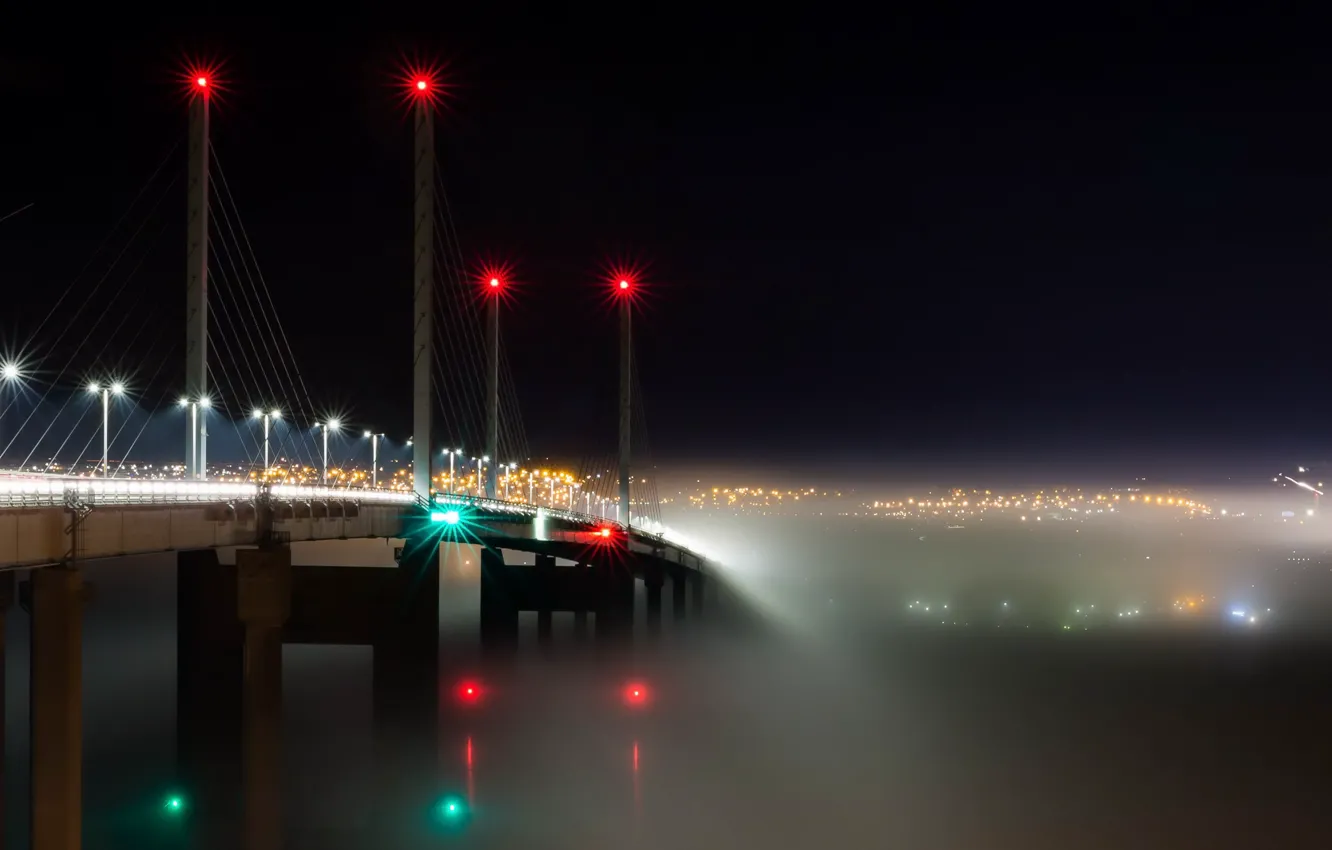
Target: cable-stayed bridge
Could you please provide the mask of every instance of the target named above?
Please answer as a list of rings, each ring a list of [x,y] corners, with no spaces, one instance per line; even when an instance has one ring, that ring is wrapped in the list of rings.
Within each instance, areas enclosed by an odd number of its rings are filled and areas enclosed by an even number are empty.
[[[349,442],[342,422],[312,398],[299,365],[310,357],[292,344],[257,258],[264,236],[248,232],[211,134],[212,105],[226,89],[213,73],[195,68],[182,79],[190,94],[187,136],[171,147],[83,271],[0,365],[0,613],[18,595],[32,616],[33,847],[76,847],[80,833],[82,563],[129,555],[177,551],[182,754],[201,790],[227,754],[207,750],[234,733],[245,741],[245,811],[232,813],[221,795],[198,813],[218,828],[244,821],[248,846],[262,846],[275,827],[274,753],[283,642],[369,643],[395,678],[399,726],[433,715],[437,697],[441,556],[457,545],[479,552],[479,570],[450,580],[476,591],[482,645],[504,649],[516,644],[519,611],[537,611],[539,642],[549,644],[553,612],[573,612],[576,634],[621,642],[633,633],[635,582],[643,585],[648,633],[660,630],[664,586],[670,582],[673,617],[701,611],[705,588],[716,588],[705,556],[662,525],[654,478],[633,474],[646,455],[646,431],[631,328],[640,282],[630,270],[609,270],[604,287],[619,320],[619,385],[591,395],[617,398],[618,444],[563,472],[533,468],[501,327],[509,274],[502,266],[469,273],[436,157],[435,120],[440,84],[430,73],[411,74],[403,81],[412,116],[413,178],[402,197],[413,205],[413,280],[402,284],[403,368],[412,367],[413,423],[410,439],[395,443],[371,427]],[[162,296],[139,278],[164,236],[185,235],[185,334],[151,306]],[[395,567],[379,569],[292,565],[291,543],[357,539],[395,540]],[[410,475],[383,474],[380,448],[410,452]],[[348,471],[347,453],[370,453],[370,475]],[[162,215],[184,192],[186,216]],[[16,593],[15,572],[31,568],[30,578]]]

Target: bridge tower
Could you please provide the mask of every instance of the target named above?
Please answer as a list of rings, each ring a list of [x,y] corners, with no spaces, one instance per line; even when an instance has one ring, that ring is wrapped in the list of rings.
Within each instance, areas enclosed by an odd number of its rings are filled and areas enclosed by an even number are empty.
[[[622,277],[615,281],[615,285],[620,307],[620,374],[619,397],[619,520],[628,528],[631,524],[630,501],[631,421],[631,356],[631,311],[635,282],[627,277]]]
[[[421,498],[429,500],[431,485],[433,387],[432,372],[434,360],[433,342],[434,246],[435,242],[434,187],[436,158],[434,140],[434,107],[437,83],[430,74],[413,74],[410,84],[414,104],[415,199],[414,262],[413,474],[413,490]]]
[[[204,479],[206,472],[206,416],[201,413],[208,391],[207,358],[208,318],[208,283],[209,251],[208,238],[210,139],[209,117],[210,97],[215,82],[206,70],[196,69],[190,73],[189,133],[188,138],[186,370],[186,399],[193,415],[186,417],[186,477],[192,479]]]
[[[498,270],[486,276],[487,311],[486,326],[487,369],[486,382],[486,455],[490,458],[486,472],[485,493],[487,498],[494,499],[498,497],[499,443],[499,325],[500,299],[505,282],[502,273]]]

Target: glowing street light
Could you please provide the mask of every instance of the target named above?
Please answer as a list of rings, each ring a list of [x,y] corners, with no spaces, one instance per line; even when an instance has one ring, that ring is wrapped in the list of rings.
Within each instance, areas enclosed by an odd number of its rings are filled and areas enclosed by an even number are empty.
[[[21,369],[17,363],[7,362],[0,366],[0,378],[6,381],[14,381],[24,376]]]
[[[124,387],[122,383],[116,382],[103,386],[94,382],[89,385],[88,389],[91,393],[100,394],[102,403],[102,439],[103,447],[102,458],[103,478],[110,477],[108,456],[109,444],[109,434],[108,425],[110,396],[114,394],[118,396],[124,393]]]
[[[328,438],[330,430],[338,432],[341,426],[340,420],[335,418],[319,424],[322,430],[323,442],[321,485],[327,487],[328,459]]]
[[[253,418],[261,419],[263,423],[264,451],[264,480],[267,480],[270,467],[270,425],[272,421],[280,420],[281,416],[280,411],[276,409],[266,412],[256,408],[252,414]]]
[[[449,457],[449,465],[448,494],[453,495],[455,486],[455,458],[459,457],[464,451],[461,447],[457,449],[443,449],[444,453]]]
[[[201,430],[199,418],[199,409],[208,410],[211,406],[211,400],[207,395],[196,400],[186,396],[182,396],[178,403],[181,408],[189,408],[191,420],[190,434],[195,436],[187,445],[187,450],[194,453],[194,457],[188,457],[186,462],[187,472],[194,471],[195,477],[199,480],[204,480],[206,476],[206,470],[200,456],[205,451],[204,444],[206,437],[206,420]]]
[[[372,478],[371,485],[372,489],[377,489],[377,460],[378,440],[386,435],[380,433],[376,433],[366,430],[364,436],[370,439],[372,444]]]

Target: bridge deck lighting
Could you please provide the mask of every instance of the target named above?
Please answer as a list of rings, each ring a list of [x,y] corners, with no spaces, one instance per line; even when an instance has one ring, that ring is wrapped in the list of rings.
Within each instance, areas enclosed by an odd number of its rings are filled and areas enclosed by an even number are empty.
[[[202,397],[199,402],[199,406],[202,408],[207,409],[211,408],[211,397]]]

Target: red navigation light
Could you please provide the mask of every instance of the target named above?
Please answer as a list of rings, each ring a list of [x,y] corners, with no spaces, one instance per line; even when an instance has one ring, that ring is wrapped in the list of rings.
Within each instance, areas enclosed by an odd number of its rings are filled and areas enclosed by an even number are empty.
[[[630,282],[627,280],[621,279],[618,284],[619,289],[624,290],[628,290],[630,287]]]
[[[484,697],[485,693],[483,686],[478,682],[474,680],[464,680],[455,687],[455,696],[460,703],[467,705],[475,705],[480,703]]]
[[[220,65],[215,62],[200,60],[196,61],[188,61],[179,73],[178,80],[187,97],[212,99],[226,93],[227,88],[224,80],[219,79]]]
[[[490,261],[481,263],[477,269],[476,276],[476,283],[480,289],[481,297],[486,298],[495,297],[508,301],[515,297],[516,283],[514,279],[514,267],[511,263],[503,261]]]
[[[448,87],[444,80],[443,67],[435,64],[419,63],[404,66],[399,69],[396,84],[403,100],[408,105],[427,104],[433,106],[440,105]]]
[[[605,538],[609,538],[611,535],[611,529],[607,528],[602,528],[597,532],[599,536]]]
[[[647,685],[642,682],[635,681],[626,684],[623,690],[623,700],[626,705],[633,708],[646,706],[649,702],[651,698],[651,692]]]

